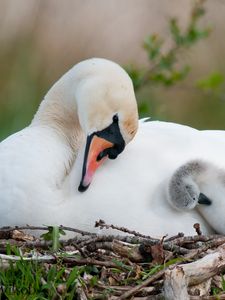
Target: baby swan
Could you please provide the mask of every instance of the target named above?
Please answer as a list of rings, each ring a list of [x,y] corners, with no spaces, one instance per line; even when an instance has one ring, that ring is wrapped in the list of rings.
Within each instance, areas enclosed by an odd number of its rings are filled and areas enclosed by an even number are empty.
[[[187,163],[178,168],[173,175],[169,183],[169,195],[168,199],[172,206],[179,210],[190,210],[196,208],[197,210],[212,228],[218,233],[225,234],[225,220],[224,216],[225,212],[225,201],[224,197],[225,193],[225,172],[210,162],[198,160],[194,160]]]

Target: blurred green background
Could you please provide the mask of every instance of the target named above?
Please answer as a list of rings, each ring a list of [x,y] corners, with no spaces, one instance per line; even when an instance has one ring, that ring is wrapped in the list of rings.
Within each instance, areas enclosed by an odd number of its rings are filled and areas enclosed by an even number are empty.
[[[40,102],[51,85],[72,66],[79,61],[91,57],[104,57],[115,61],[123,65],[134,64],[142,68],[148,68],[149,63],[147,55],[143,48],[143,42],[147,36],[155,32],[165,39],[165,49],[170,46],[168,23],[171,17],[177,17],[182,29],[188,22],[193,1],[189,0],[84,0],[47,0],[0,0],[0,140],[29,124]],[[212,30],[211,34],[194,46],[181,53],[179,57],[179,64],[187,64],[191,67],[191,71],[185,80],[171,87],[154,84],[145,85],[137,91],[140,116],[150,116],[154,119],[177,122],[203,129],[225,129],[225,87],[224,83],[225,65],[224,61],[225,47],[225,2],[221,0],[207,0],[206,5],[206,15],[201,19],[202,26],[210,26]],[[196,82],[203,79],[212,76],[216,77],[217,83],[212,89],[204,88],[198,88]]]

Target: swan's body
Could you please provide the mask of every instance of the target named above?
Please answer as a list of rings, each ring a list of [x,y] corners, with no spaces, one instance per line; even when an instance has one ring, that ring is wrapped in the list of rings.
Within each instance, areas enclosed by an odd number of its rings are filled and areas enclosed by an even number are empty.
[[[0,226],[30,224],[34,225],[47,224],[61,224],[86,230],[93,231],[94,222],[101,218],[107,222],[122,226],[156,236],[167,234],[175,234],[180,231],[190,234],[194,233],[193,224],[199,222],[204,233],[212,230],[197,211],[179,212],[166,201],[168,180],[177,168],[189,160],[199,157],[212,160],[224,167],[225,132],[201,132],[186,126],[162,122],[140,122],[138,131],[133,141],[129,143],[137,129],[137,110],[131,82],[129,78],[119,66],[106,60],[94,59],[79,64],[60,79],[47,94],[30,126],[4,140],[0,145]],[[84,160],[87,150],[87,142],[85,148],[85,140],[92,136],[94,131],[104,136],[104,129],[114,125],[118,127],[126,146],[124,152],[114,161],[106,160],[97,171],[89,188],[85,193],[79,193],[78,186],[81,191],[86,190],[92,177],[89,155],[85,165]],[[116,157],[122,150],[119,146],[108,151],[105,155],[114,157],[114,150],[117,150]],[[119,121],[113,117],[118,114]],[[121,136],[116,135],[121,141]]]
[[[168,192],[168,200],[174,207],[182,211],[186,211],[196,209],[217,233],[225,234],[225,220],[224,216],[225,208],[225,171],[212,163],[198,159],[200,160],[191,161],[183,165],[176,170],[171,179]]]

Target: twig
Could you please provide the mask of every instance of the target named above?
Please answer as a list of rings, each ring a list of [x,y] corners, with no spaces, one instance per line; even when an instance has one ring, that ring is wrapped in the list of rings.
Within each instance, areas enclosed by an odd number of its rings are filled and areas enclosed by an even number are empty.
[[[138,285],[126,292],[117,299],[119,300],[123,300],[128,298],[134,295],[144,287],[148,286],[149,285],[154,282],[160,278],[164,275],[165,270],[162,270],[160,271],[154,275],[150,277],[144,281],[140,284]]]
[[[202,296],[201,298],[198,296],[190,296],[190,300],[201,300],[199,299],[204,300],[224,300],[225,298],[225,294],[217,294],[219,295],[211,296]]]
[[[195,223],[193,226],[196,231],[197,235],[202,235],[201,229],[200,228],[200,224],[199,223]]]
[[[159,241],[157,240],[159,239],[153,238],[150,236],[144,235],[140,233],[133,230],[130,230],[124,227],[122,227],[116,226],[112,224],[110,225],[105,223],[105,221],[100,219],[100,220],[95,222],[95,227],[100,227],[100,229],[104,228],[108,229],[110,228],[123,232],[134,235],[135,236],[141,237],[147,239]]]
[[[177,234],[177,235],[169,237],[170,238],[165,239],[165,243],[166,242],[172,241],[178,238],[184,237],[184,233],[181,232]]]
[[[182,264],[176,267],[168,268],[165,272],[165,280],[164,284],[165,298],[167,300],[178,300],[180,299],[189,300],[188,292],[187,291],[187,287],[201,283],[215,275],[219,272],[225,270],[225,244],[220,247],[213,253],[207,255],[203,258],[191,263],[187,264]]]
[[[122,295],[121,294],[126,292],[132,289],[134,287],[130,286],[115,286],[111,285],[109,286],[102,284],[98,284],[98,288],[103,289],[107,289],[109,288],[114,290],[118,292],[118,295]],[[137,291],[137,295],[142,296],[146,296],[151,294],[157,290],[158,289],[154,286],[149,286],[151,287],[143,287],[138,293]]]
[[[4,227],[0,228],[0,236],[4,234],[7,234],[7,232],[10,232],[14,230],[42,230],[46,231],[50,229],[49,228],[48,226],[33,226],[27,225],[25,226],[20,226],[8,227]],[[78,229],[64,226],[60,225],[59,228],[60,229],[67,231],[74,232],[82,235],[97,236],[97,234],[93,233],[92,233]]]
[[[166,269],[160,271],[154,275],[150,277],[140,284],[133,288],[129,291],[123,294],[118,300],[123,300],[128,298],[134,295],[143,287],[145,287],[154,282],[163,276],[166,270],[170,268],[166,268]],[[192,252],[194,253],[189,253],[184,259],[183,261],[188,260],[192,258],[196,255],[196,251]],[[179,264],[177,263],[173,264],[175,265],[170,266],[171,269],[171,267],[175,267]]]
[[[29,261],[46,262],[54,262],[56,261],[56,257],[52,255],[45,255],[41,256],[37,255],[33,255],[32,257],[23,257],[14,255],[10,255],[0,254],[0,260],[7,261],[21,261],[21,260],[25,261]]]
[[[131,267],[127,265],[123,264],[120,265],[115,263],[111,261],[101,261],[90,258],[76,259],[78,258],[72,257],[64,257],[62,258],[63,262],[64,262],[71,265],[89,265],[104,266],[108,268],[114,268],[124,270],[130,269]]]

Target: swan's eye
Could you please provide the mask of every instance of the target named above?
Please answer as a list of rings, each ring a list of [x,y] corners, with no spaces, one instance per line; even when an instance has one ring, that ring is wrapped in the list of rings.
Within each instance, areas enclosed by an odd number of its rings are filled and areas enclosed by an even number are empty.
[[[108,156],[109,159],[113,159],[117,158],[118,154],[119,154],[118,150],[116,146],[113,147],[104,149],[104,150],[99,153],[96,159],[96,161],[100,161],[101,160],[106,156]]]
[[[111,148],[109,148],[107,152],[108,152],[108,155],[109,159],[116,159],[118,155],[119,154],[116,146],[115,146]]]
[[[106,148],[105,150],[101,151],[98,155],[96,159],[96,161],[100,161],[101,160],[106,156],[107,156],[108,152],[107,154]]]

